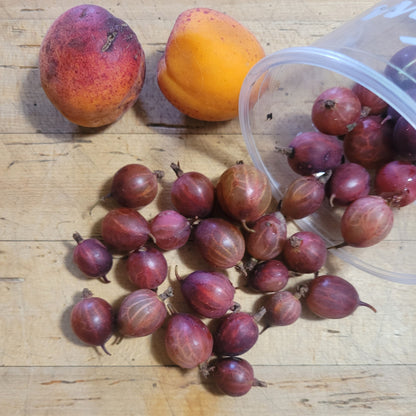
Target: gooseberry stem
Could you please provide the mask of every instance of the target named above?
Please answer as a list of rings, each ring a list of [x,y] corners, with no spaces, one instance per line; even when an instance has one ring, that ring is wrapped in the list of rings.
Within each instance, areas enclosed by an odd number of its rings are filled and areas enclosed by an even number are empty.
[[[83,240],[82,236],[77,232],[76,231],[73,235],[73,239],[78,243],[76,244],[80,244]]]
[[[358,304],[360,305],[358,306],[363,306],[367,307],[372,310],[372,311],[376,313],[377,312],[376,308],[369,304],[360,300]]]
[[[178,178],[182,176],[183,174],[184,173],[180,167],[180,165],[179,161],[175,164],[176,163],[171,163],[170,166],[173,170]]]
[[[255,387],[267,387],[267,383],[263,381],[259,380],[255,378],[253,381],[253,382],[252,386]]]
[[[104,344],[100,345],[100,346],[102,349],[106,354],[111,356],[111,354],[106,348]]]
[[[241,222],[243,229],[247,231],[247,232],[254,233],[255,231],[254,229],[250,228],[247,224],[246,220],[242,220]]]

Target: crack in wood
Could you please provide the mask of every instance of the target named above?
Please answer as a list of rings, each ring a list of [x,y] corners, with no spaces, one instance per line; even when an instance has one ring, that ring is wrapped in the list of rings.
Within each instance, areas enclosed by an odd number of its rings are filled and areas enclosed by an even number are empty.
[[[1,63],[0,68],[11,69],[36,69],[40,68],[38,66],[24,65],[12,65],[2,64]]]
[[[38,44],[20,44],[16,46],[19,46],[17,47],[24,48],[38,48],[42,45]]]
[[[42,159],[38,160],[21,160],[19,161],[17,160],[10,162],[7,168],[9,169],[10,168],[14,165],[20,163],[44,163],[55,162],[58,160],[56,159]]]
[[[64,379],[51,380],[46,382],[39,383],[42,385],[64,384],[68,384],[85,383],[89,382],[106,381],[111,380],[111,378],[107,377],[104,378],[88,379],[64,380]]]
[[[389,400],[393,400],[404,399],[401,397],[395,396],[391,396],[385,395],[387,396],[365,397],[359,397],[351,398],[343,400],[342,399],[334,400],[322,401],[318,401],[319,404],[339,406],[347,406],[356,407],[354,405],[359,404],[366,407],[371,403],[379,402]]]
[[[25,280],[24,278],[18,277],[0,277],[0,282],[20,283],[24,282]]]
[[[22,12],[36,12],[43,11],[46,9],[40,8],[32,8],[34,9],[28,8],[24,8],[19,10]]]

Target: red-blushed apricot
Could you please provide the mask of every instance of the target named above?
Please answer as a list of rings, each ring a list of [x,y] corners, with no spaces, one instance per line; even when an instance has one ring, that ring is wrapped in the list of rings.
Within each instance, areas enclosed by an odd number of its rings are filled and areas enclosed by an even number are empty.
[[[264,50],[253,34],[238,22],[232,18],[218,11],[206,8],[194,8],[185,11],[179,15],[168,39],[164,55],[159,62],[157,79],[160,89],[167,99],[179,110],[190,117],[206,121],[222,121],[235,118],[238,114],[238,100],[241,87],[245,77],[252,66],[264,57]]]
[[[43,89],[50,100],[61,113],[73,123],[87,127],[98,127],[110,124],[120,118],[136,101],[144,83],[146,67],[144,52],[133,30],[123,21],[114,16],[104,8],[93,5],[81,5],[70,9],[57,18],[49,29],[41,45],[39,57],[40,78]]]

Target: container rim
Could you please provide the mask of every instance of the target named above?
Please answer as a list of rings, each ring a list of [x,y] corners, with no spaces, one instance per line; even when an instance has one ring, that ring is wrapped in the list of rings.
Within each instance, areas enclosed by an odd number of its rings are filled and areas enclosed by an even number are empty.
[[[251,128],[250,117],[250,109],[252,101],[250,95],[253,87],[262,75],[279,65],[296,64],[318,67],[334,72],[346,77],[372,91],[377,91],[378,96],[394,108],[416,128],[416,108],[414,100],[398,86],[382,74],[358,61],[346,55],[331,50],[311,46],[286,48],[273,53],[263,58],[254,65],[248,73],[243,82],[240,92],[238,109],[240,126],[245,143],[254,165],[272,179],[270,174],[257,149]],[[416,274],[403,273],[385,270],[357,258],[341,247],[329,251],[342,260],[354,266],[358,269],[381,278],[398,283],[411,284],[416,284]],[[294,221],[300,228],[319,233],[310,222],[303,219]],[[260,98],[261,86],[258,90]],[[389,61],[385,61],[386,66]],[[274,189],[274,194],[278,190]]]

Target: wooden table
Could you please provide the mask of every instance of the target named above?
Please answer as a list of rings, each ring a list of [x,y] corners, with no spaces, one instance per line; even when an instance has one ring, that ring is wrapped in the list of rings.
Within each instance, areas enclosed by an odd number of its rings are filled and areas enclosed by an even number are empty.
[[[275,415],[410,415],[415,413],[416,347],[416,287],[393,283],[363,273],[331,256],[324,270],[342,275],[354,284],[363,299],[377,306],[378,314],[362,307],[349,317],[341,320],[318,320],[305,316],[292,326],[269,329],[244,357],[253,364],[256,377],[269,383],[267,388],[254,388],[245,396],[235,399],[218,394],[210,380],[203,379],[197,370],[183,371],[172,365],[163,348],[163,328],[152,337],[125,340],[119,344],[108,343],[111,357],[76,340],[69,325],[70,311],[84,286],[116,306],[133,288],[126,279],[125,263],[119,259],[110,275],[111,284],[105,285],[96,280],[87,280],[72,264],[73,232],[78,231],[84,236],[100,236],[100,221],[112,204],[99,204],[90,215],[89,209],[108,189],[112,174],[124,164],[138,162],[166,171],[157,200],[142,211],[149,220],[160,210],[170,208],[169,191],[174,175],[168,165],[179,160],[185,170],[198,170],[216,180],[222,171],[238,160],[249,160],[237,120],[223,123],[205,123],[186,118],[168,103],[156,86],[156,67],[175,19],[183,10],[198,5],[192,1],[100,1],[101,5],[128,22],[138,35],[147,56],[147,79],[138,102],[121,120],[105,129],[93,130],[80,128],[64,119],[46,98],[39,83],[38,54],[41,41],[55,18],[77,2],[31,1],[3,0],[0,9],[0,170],[1,207],[0,220],[0,297],[1,307],[0,334],[0,413],[10,415]],[[373,0],[221,1],[211,0],[203,4],[230,14],[253,31],[268,53],[290,46],[308,45],[375,4]],[[170,266],[178,264],[181,274],[202,266],[191,247],[178,252],[166,252]],[[239,290],[236,297],[246,310],[253,310],[258,297]],[[238,275],[231,271],[230,278],[237,283]]]

